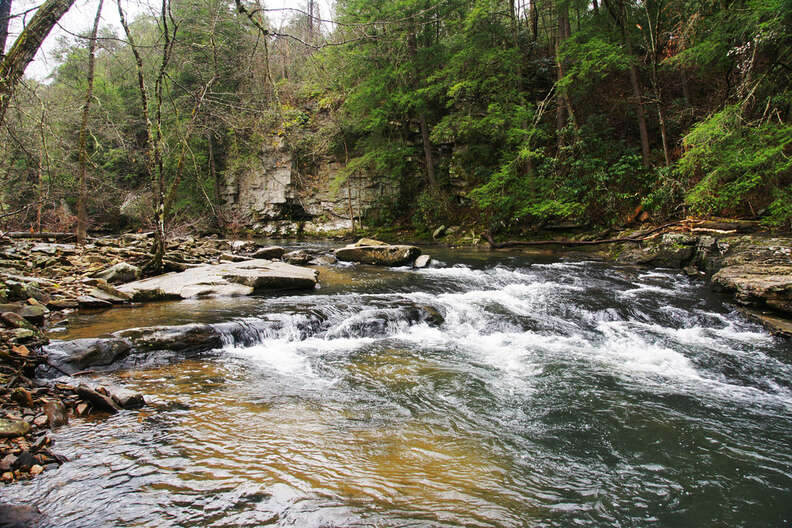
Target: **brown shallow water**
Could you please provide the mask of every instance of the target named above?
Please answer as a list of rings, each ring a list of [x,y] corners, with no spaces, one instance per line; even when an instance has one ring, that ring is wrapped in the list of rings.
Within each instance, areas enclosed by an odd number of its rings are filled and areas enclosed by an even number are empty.
[[[35,504],[47,514],[46,527],[420,526],[561,527],[588,526],[787,526],[792,518],[792,370],[787,359],[792,349],[744,319],[702,285],[671,273],[612,267],[602,263],[531,256],[466,254],[444,253],[429,271],[359,267],[321,269],[321,289],[298,295],[170,303],[79,316],[63,337],[95,336],[133,326],[238,320],[258,323],[254,342],[94,377],[94,381],[142,392],[151,405],[101,420],[74,420],[55,434],[56,449],[73,460],[31,481],[2,488],[3,500]],[[442,322],[422,319],[416,307],[431,307],[443,316]]]

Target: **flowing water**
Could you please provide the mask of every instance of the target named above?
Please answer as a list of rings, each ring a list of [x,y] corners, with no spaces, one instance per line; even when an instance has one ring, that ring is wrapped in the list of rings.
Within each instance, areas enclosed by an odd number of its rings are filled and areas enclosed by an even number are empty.
[[[349,266],[321,268],[321,288],[309,294],[163,304],[78,318],[62,338],[93,336],[131,326],[236,321],[248,330],[228,336],[226,346],[210,353],[99,376],[95,382],[112,383],[144,393],[151,406],[98,420],[74,420],[55,434],[56,449],[72,461],[33,480],[1,489],[5,501],[38,504],[52,527],[134,526],[157,527],[325,526],[638,527],[789,527],[792,520],[792,347],[749,322],[700,283],[670,272],[642,270],[577,259],[446,252],[425,271]]]

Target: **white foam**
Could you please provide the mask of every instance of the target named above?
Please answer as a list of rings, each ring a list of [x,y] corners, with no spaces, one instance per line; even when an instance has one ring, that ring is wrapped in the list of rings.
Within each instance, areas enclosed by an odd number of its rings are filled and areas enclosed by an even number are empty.
[[[227,353],[247,358],[259,363],[265,364],[281,374],[293,376],[316,377],[307,358],[299,352],[295,343],[283,340],[269,340],[267,342],[249,347],[235,347],[226,349]]]

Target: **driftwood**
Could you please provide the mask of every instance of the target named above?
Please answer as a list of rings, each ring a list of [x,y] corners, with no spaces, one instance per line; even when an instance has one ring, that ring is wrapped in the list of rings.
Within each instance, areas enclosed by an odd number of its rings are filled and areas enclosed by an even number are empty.
[[[510,241],[497,244],[488,232],[481,234],[487,241],[492,249],[498,249],[516,247],[521,247],[551,245],[558,245],[571,247],[580,246],[589,246],[616,243],[624,243],[626,242],[639,243],[659,232],[672,226],[681,225],[681,222],[671,222],[644,232],[628,237],[586,241],[566,240],[515,241]]]
[[[693,233],[701,233],[724,234],[737,234],[737,229],[726,230],[709,228],[692,228],[691,231]]]

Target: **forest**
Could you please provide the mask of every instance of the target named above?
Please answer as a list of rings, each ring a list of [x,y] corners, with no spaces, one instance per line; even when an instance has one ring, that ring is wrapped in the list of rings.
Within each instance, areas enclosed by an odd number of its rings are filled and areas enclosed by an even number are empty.
[[[0,48],[6,50],[0,71],[1,122],[0,163],[0,216],[5,230],[85,231],[154,230],[159,241],[176,232],[204,232],[236,230],[245,220],[225,211],[220,191],[224,176],[253,163],[263,143],[279,138],[294,157],[295,170],[309,180],[318,159],[336,159],[343,167],[328,184],[339,190],[353,175],[384,182],[396,190],[375,207],[349,216],[359,227],[396,226],[422,234],[441,224],[475,225],[498,236],[525,234],[543,226],[562,224],[608,227],[638,218],[658,222],[690,215],[756,219],[770,227],[789,228],[792,214],[792,0],[337,0],[331,13],[321,13],[313,0],[296,9],[275,9],[242,0],[166,0],[131,20],[124,0],[100,2],[93,23],[58,41],[58,65],[42,82],[20,76],[48,29],[31,20],[15,43],[6,35],[18,9],[5,0]],[[144,225],[127,225],[118,211],[144,192]],[[47,0],[38,11],[55,6],[51,20],[70,7],[69,0]],[[100,12],[119,15],[123,30],[101,24]]]

